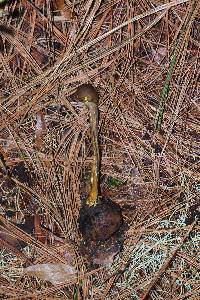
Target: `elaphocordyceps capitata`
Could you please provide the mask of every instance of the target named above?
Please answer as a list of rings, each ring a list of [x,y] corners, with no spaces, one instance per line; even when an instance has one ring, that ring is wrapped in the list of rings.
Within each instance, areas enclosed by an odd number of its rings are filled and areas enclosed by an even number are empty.
[[[111,200],[100,196],[99,182],[100,172],[100,154],[99,150],[98,129],[98,109],[99,95],[95,87],[90,84],[83,84],[77,88],[76,95],[77,100],[83,102],[89,110],[89,114],[91,137],[93,152],[93,159],[91,171],[91,176],[90,191],[86,201],[86,205],[81,208],[79,222],[80,230],[84,238],[91,240],[106,240],[109,238],[119,229],[123,222],[122,212],[120,207]]]

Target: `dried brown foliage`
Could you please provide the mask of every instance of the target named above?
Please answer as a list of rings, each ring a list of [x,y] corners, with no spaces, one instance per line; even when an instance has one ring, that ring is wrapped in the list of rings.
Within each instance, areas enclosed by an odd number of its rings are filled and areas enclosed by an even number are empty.
[[[1,106],[0,113],[1,197],[0,234],[2,250],[1,254],[0,299],[196,299],[200,298],[199,279],[199,225],[195,218],[199,216],[200,175],[199,171],[200,149],[199,85],[200,4],[198,0],[180,0],[106,1],[99,0],[75,1],[25,0],[12,2],[0,11],[0,96]],[[87,109],[72,96],[81,83],[91,83],[96,86],[100,95],[100,138],[102,159],[101,166],[101,183],[102,193],[111,197],[122,207],[128,228],[123,252],[115,260],[110,269],[90,267],[79,253],[78,247],[81,237],[78,231],[77,221],[81,204],[81,197],[87,194],[87,178],[92,158],[89,134]],[[51,262],[66,263],[66,253],[70,253],[70,258],[78,273],[77,278],[59,286],[23,274],[23,268],[29,265]],[[28,245],[25,250],[19,246],[20,241]],[[30,217],[36,215],[31,224]],[[110,176],[114,183],[108,183]],[[159,119],[160,126],[155,127]]]

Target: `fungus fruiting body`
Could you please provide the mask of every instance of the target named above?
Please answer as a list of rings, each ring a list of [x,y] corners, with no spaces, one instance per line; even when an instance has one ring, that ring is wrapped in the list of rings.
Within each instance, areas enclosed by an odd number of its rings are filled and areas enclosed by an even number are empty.
[[[99,187],[99,179],[100,157],[99,151],[98,136],[98,103],[99,97],[98,93],[94,87],[92,85],[88,84],[84,84],[80,86],[79,86],[77,90],[76,95],[78,100],[83,102],[87,107],[89,111],[91,137],[93,149],[93,161],[91,173],[91,184],[90,191],[89,195],[87,199],[87,205],[91,206],[95,206],[96,205],[98,201]]]
[[[85,204],[80,210],[79,227],[83,237],[87,241],[105,241],[109,240],[119,229],[123,223],[123,219],[121,209],[119,205],[115,204],[112,200],[104,198],[100,196],[99,187],[100,158],[99,148],[98,133],[98,106],[99,96],[97,90],[90,84],[84,84],[79,86],[76,93],[76,97],[78,101],[82,101],[87,107],[89,111],[90,126],[91,136],[93,151],[93,161],[91,171],[91,176],[90,191]]]

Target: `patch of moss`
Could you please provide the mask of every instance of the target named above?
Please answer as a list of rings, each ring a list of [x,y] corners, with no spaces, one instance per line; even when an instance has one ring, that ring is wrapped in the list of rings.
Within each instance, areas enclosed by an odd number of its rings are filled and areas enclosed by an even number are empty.
[[[127,181],[120,180],[122,179],[115,178],[111,176],[109,176],[107,180],[107,182],[108,186],[112,188],[117,187],[119,187],[127,183],[125,182]]]

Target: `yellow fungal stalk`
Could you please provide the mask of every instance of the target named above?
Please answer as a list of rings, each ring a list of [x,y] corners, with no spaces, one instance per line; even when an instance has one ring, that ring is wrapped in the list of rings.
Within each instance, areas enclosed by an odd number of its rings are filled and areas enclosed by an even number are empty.
[[[91,174],[91,185],[89,195],[86,202],[88,206],[94,206],[98,203],[99,185],[99,179],[100,157],[99,151],[98,134],[98,94],[96,90],[92,85],[88,84],[84,84],[80,86],[79,86],[76,93],[79,100],[85,103],[89,111],[90,126],[93,151],[93,160]]]

